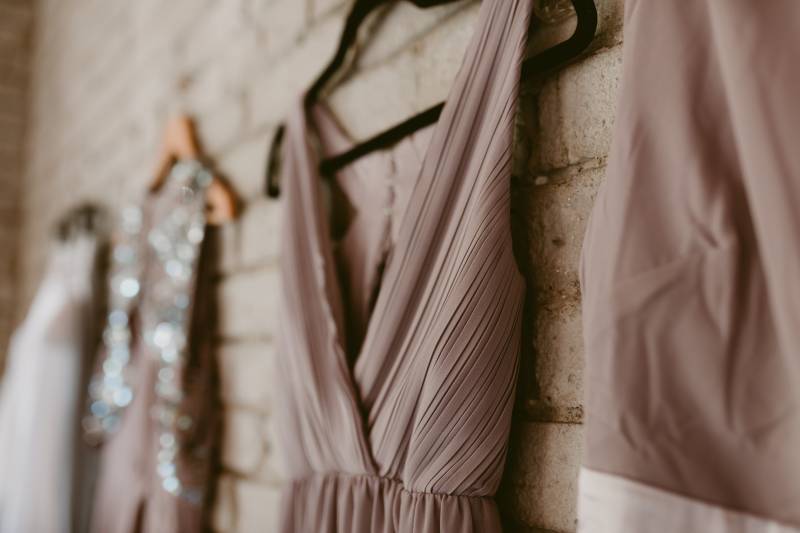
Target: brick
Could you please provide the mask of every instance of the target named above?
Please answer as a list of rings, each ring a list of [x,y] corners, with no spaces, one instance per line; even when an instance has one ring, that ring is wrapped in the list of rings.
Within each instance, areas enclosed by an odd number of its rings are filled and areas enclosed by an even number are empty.
[[[308,20],[307,1],[280,1],[258,0],[244,0],[243,10],[245,15],[246,24],[252,27],[261,37],[262,51],[267,51],[261,56],[273,57],[285,51],[299,38]]]
[[[519,424],[516,428],[506,468],[508,474],[498,496],[502,511],[516,517],[518,521],[527,526],[556,531],[573,532],[576,526],[577,479],[582,451],[582,433],[581,426],[569,424],[538,424]]]
[[[272,387],[270,383],[274,375],[274,349],[271,343],[260,342],[222,343],[218,353],[221,378],[221,395],[223,403],[230,407],[243,407],[263,412],[269,412],[273,406]]]
[[[477,1],[472,0],[465,2],[456,2],[452,4],[421,9],[408,2],[401,2],[391,5],[381,13],[374,16],[371,24],[364,27],[357,63],[359,69],[370,68],[385,62],[395,55],[414,46],[417,46],[435,32],[448,32],[444,27],[448,18],[458,16],[458,18],[450,23],[450,32],[455,27],[465,26],[467,32],[471,29],[477,16]]]
[[[594,158],[603,157],[608,153],[617,102],[617,95],[621,72],[621,46],[601,52],[576,65],[569,67],[546,84],[539,102],[540,116],[540,128],[543,133],[541,151],[541,168],[547,169],[560,168]]]
[[[250,98],[251,120],[253,124],[273,125],[284,119],[287,113],[300,97],[302,91],[306,89],[328,61],[331,53],[338,40],[343,21],[338,17],[330,17],[314,27],[314,31],[299,41],[286,55],[282,60],[257,74],[247,89]]]
[[[217,159],[217,164],[225,176],[232,184],[240,196],[245,199],[263,197],[265,188],[264,173],[271,139],[274,133],[274,127],[265,132],[259,131],[238,143],[229,151]]]
[[[241,250],[240,254],[242,267],[247,268],[254,268],[265,265],[274,264],[279,254],[282,204],[271,200],[263,199],[254,200],[248,204],[241,220]]]
[[[334,113],[350,135],[356,138],[365,139],[409,117],[422,108],[416,102],[418,98],[414,57],[409,53],[405,53],[390,62],[358,75],[332,93],[329,100]]]
[[[220,533],[226,533],[235,531],[236,523],[236,511],[235,492],[237,480],[233,477],[229,475],[222,475],[217,479],[215,489],[216,489],[214,505],[211,515],[211,523],[215,532]]]
[[[228,98],[221,104],[212,109],[198,111],[194,113],[198,129],[198,134],[202,140],[205,153],[210,157],[219,153],[238,139],[243,125],[246,112],[243,99]]]
[[[233,273],[239,267],[240,231],[240,226],[237,220],[220,226],[217,230],[217,247],[216,254],[214,258],[215,264],[215,269],[218,274],[224,275]]]
[[[224,423],[224,435],[222,447],[222,462],[225,468],[240,475],[252,475],[263,462],[265,453],[265,445],[261,431],[263,415],[256,412],[242,409],[229,408],[225,410]]]
[[[236,483],[237,533],[262,533],[266,531],[273,531],[277,529],[277,520],[280,514],[280,490],[274,486],[242,480]]]
[[[579,423],[583,422],[583,375],[584,359],[581,315],[579,307],[563,309],[550,309],[545,306],[538,311],[534,327],[534,345],[535,375],[522,378],[535,380],[538,394],[536,398],[528,398],[525,407],[526,413],[533,419],[544,421]]]
[[[239,0],[209,2],[204,9],[193,10],[189,8],[179,9],[181,14],[192,13],[196,14],[195,18],[190,18],[184,29],[171,44],[179,55],[178,59],[183,68],[190,70],[210,62],[224,50],[227,43],[240,32],[246,31],[245,20],[245,13]],[[167,27],[163,29],[166,35],[171,35],[176,29]]]
[[[518,423],[512,434],[511,455],[499,500],[510,519],[527,527],[558,531],[574,531],[577,466],[580,458],[580,426],[573,425],[583,420],[582,397],[583,353],[578,276],[580,253],[586,222],[604,173],[603,159],[590,161],[564,170],[532,175],[514,188],[516,223],[524,228],[518,236],[525,251],[522,260],[529,281],[535,284],[536,307],[533,337],[533,375],[522,375],[521,380],[534,380],[535,397],[524,398],[523,412],[531,420],[570,422],[572,424],[532,424]]]
[[[345,0],[307,0],[308,8],[308,19],[313,23],[321,19],[329,16],[339,9],[350,3]]]
[[[274,329],[277,324],[277,305],[279,294],[279,277],[275,268],[250,272],[238,273],[225,278],[219,286],[218,293],[220,311],[219,332],[224,339],[257,339],[270,338],[274,333]]]
[[[449,93],[471,37],[477,6],[461,11],[443,22],[436,30],[418,41],[413,46],[387,61],[362,73],[357,74],[330,95],[330,105],[349,133],[357,138],[367,138],[445,99]]]
[[[593,46],[603,46],[608,47],[622,43],[622,37],[624,10],[624,0],[600,0],[596,2],[598,10],[598,22],[597,37]]]
[[[583,237],[591,208],[604,174],[604,167],[598,167],[596,162],[590,162],[585,166],[573,167],[564,171],[532,177],[528,184],[518,188],[515,193],[523,234],[519,237],[524,240],[525,252],[525,264],[536,286],[540,304],[555,308],[577,306],[580,300],[579,277],[579,264]]]
[[[263,418],[261,430],[263,441],[265,445],[266,452],[259,470],[258,478],[267,482],[274,484],[279,484],[286,480],[287,478],[283,461],[283,452],[280,448],[276,432],[275,421],[275,416],[267,416]]]

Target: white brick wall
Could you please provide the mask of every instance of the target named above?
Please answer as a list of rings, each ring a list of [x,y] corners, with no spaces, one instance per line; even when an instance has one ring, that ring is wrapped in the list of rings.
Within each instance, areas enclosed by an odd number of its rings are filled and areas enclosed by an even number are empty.
[[[280,204],[262,197],[266,147],[288,107],[325,64],[337,41],[346,7],[344,0],[140,0],[136,2],[89,0],[37,0],[24,178],[17,192],[17,170],[0,170],[0,246],[11,251],[10,240],[19,238],[18,282],[26,305],[40,277],[50,226],[63,210],[86,198],[116,206],[136,199],[145,188],[165,117],[179,109],[195,114],[207,152],[243,198],[245,208],[238,223],[222,229],[217,292],[220,304],[219,359],[225,426],[223,463],[212,527],[220,533],[268,532],[279,508],[280,460],[274,445],[274,399],[268,384],[274,359]],[[588,57],[545,80],[539,90],[526,86],[521,115],[523,130],[513,186],[513,227],[518,258],[531,286],[518,407],[514,426],[508,472],[498,497],[509,531],[574,531],[576,476],[581,444],[582,399],[582,352],[577,261],[586,218],[604,170],[620,69],[622,0],[599,0],[600,32]],[[402,2],[371,23],[358,59],[345,84],[330,95],[331,106],[351,135],[364,138],[446,97],[475,23],[479,1],[467,1],[422,12]],[[24,92],[2,80],[15,79],[28,60],[7,69],[2,52],[8,28],[24,32],[30,17],[25,0],[0,0],[0,124],[22,107]],[[558,27],[536,27],[530,42],[531,51],[541,50],[569,34],[571,22]],[[8,227],[20,214],[10,209],[22,204],[20,231]],[[0,275],[11,276],[15,264],[0,262]],[[0,160],[6,161],[2,147],[10,136],[0,132]],[[10,10],[21,19],[8,22],[2,15]],[[10,293],[0,282],[0,304]],[[0,312],[0,336],[6,320]]]

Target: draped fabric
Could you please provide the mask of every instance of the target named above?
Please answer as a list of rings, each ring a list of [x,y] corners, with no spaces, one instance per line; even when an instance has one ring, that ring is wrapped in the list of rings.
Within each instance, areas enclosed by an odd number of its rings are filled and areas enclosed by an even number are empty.
[[[78,439],[79,413],[77,408],[82,397],[81,383],[92,334],[96,255],[98,244],[94,237],[83,235],[57,245],[51,256],[47,271],[25,320],[13,336],[0,396],[0,533],[68,533],[74,530],[73,524],[80,521],[86,502],[73,493],[73,482],[87,472],[75,471],[75,459],[79,454]]]
[[[619,110],[606,183],[600,190],[587,232],[582,271],[586,357],[587,444],[580,493],[581,530],[590,533],[627,531],[668,533],[689,531],[755,533],[800,531],[800,248],[797,244],[800,227],[800,109],[795,100],[800,84],[798,27],[800,4],[792,1],[638,0],[626,2],[624,66]]]
[[[400,143],[390,154],[375,154],[341,173],[330,185],[318,175],[319,149],[330,154],[347,142],[323,107],[307,115],[300,101],[288,121],[282,181],[285,194],[281,350],[276,385],[284,402],[278,410],[278,430],[290,480],[285,495],[280,532],[497,532],[501,528],[493,497],[500,480],[505,457],[517,373],[523,284],[512,253],[509,204],[512,140],[519,76],[531,10],[530,0],[485,0],[481,6],[475,33],[438,124]],[[335,215],[343,196],[346,204],[344,222]]]

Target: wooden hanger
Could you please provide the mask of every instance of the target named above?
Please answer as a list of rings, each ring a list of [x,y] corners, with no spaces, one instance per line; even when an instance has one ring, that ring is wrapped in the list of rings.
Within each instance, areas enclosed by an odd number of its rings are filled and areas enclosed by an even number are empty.
[[[181,160],[192,160],[205,161],[198,141],[194,124],[191,118],[185,115],[179,115],[170,119],[167,123],[153,179],[148,190],[156,193],[164,184],[174,163]],[[209,225],[222,225],[235,219],[238,213],[238,201],[235,193],[228,183],[215,173],[206,191],[206,217]]]

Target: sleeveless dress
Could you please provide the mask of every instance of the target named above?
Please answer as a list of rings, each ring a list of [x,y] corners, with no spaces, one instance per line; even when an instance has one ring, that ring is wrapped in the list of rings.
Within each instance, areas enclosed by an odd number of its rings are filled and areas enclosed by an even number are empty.
[[[192,533],[206,531],[213,484],[211,483],[220,426],[214,354],[213,233],[205,224],[203,194],[192,190],[188,181],[171,175],[157,194],[148,195],[142,207],[123,210],[122,229],[134,224],[138,229],[126,239],[118,238],[111,253],[114,264],[109,277],[110,301],[119,300],[127,269],[133,264],[139,273],[138,286],[142,288],[132,298],[125,322],[130,328],[122,338],[127,339],[130,360],[123,375],[133,392],[129,403],[115,416],[115,429],[95,438],[94,432],[87,432],[87,438],[100,439],[100,466],[90,530],[95,533]],[[120,373],[108,365],[120,347],[107,345],[101,348],[98,369],[90,387],[92,401],[89,412],[96,411],[91,387]],[[116,337],[110,319],[103,338]],[[120,311],[110,306],[109,318]]]
[[[580,531],[595,533],[634,531],[638,533],[704,532],[785,533],[800,531],[800,248],[797,243],[800,232],[800,109],[796,102],[800,83],[798,27],[800,4],[792,1],[704,0],[629,0],[626,6],[622,91],[607,179],[597,199],[586,236],[582,271],[586,357],[587,444],[580,484]]]
[[[73,489],[78,481],[90,481],[92,476],[85,463],[84,448],[80,445],[79,424],[83,375],[90,364],[94,334],[93,325],[97,302],[96,285],[98,249],[102,247],[99,236],[82,231],[65,242],[60,242],[53,248],[45,275],[24,321],[13,335],[9,349],[7,368],[0,386],[0,533],[64,533],[79,532],[88,498]]]
[[[532,4],[531,0],[484,0],[475,32],[439,123],[401,142],[389,153],[373,154],[341,172],[332,186],[318,175],[319,150],[336,153],[348,143],[323,107],[307,115],[300,100],[287,123],[282,182],[285,206],[282,264],[282,330],[276,386],[283,401],[278,410],[278,436],[288,470],[279,532],[368,533],[498,532],[502,528],[493,496],[501,480],[511,419],[518,362],[524,282],[517,269],[511,243],[509,194],[513,135],[518,86]],[[345,223],[326,214],[344,202]]]

